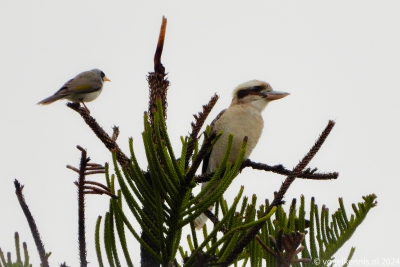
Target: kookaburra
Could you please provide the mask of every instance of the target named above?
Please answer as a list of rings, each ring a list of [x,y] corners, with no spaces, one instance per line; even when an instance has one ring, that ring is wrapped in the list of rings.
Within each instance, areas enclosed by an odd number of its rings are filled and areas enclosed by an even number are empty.
[[[211,173],[216,171],[225,154],[228,141],[228,137],[230,133],[234,136],[231,150],[228,161],[232,163],[235,162],[240,150],[244,137],[247,136],[248,140],[246,151],[244,158],[247,159],[257,144],[262,132],[264,124],[262,116],[262,112],[270,101],[279,99],[289,95],[289,93],[274,91],[268,83],[257,80],[252,80],[241,84],[234,89],[232,102],[228,108],[220,112],[211,124],[212,131],[218,132],[222,131],[222,135],[214,145],[208,156],[206,156],[203,162],[203,173]],[[205,214],[202,214],[194,220],[194,224],[197,229],[201,229],[208,218]],[[208,182],[202,183],[202,189],[206,186]],[[214,205],[209,207],[209,211],[213,209]],[[203,196],[206,197],[212,189]]]

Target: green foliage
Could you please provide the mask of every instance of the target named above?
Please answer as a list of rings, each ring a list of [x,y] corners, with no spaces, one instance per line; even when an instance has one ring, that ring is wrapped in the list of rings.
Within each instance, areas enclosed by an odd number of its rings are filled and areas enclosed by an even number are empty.
[[[131,156],[128,166],[122,168],[118,165],[116,154],[113,153],[114,174],[110,181],[107,166],[106,170],[107,184],[115,195],[114,182],[115,177],[120,188],[117,199],[110,199],[110,211],[105,215],[104,228],[104,244],[109,266],[133,266],[131,258],[133,252],[129,253],[125,235],[125,227],[139,242],[143,253],[149,254],[157,264],[164,266],[180,266],[176,259],[178,250],[185,266],[201,266],[206,264],[223,263],[231,253],[238,241],[244,237],[247,230],[258,225],[263,225],[256,239],[250,240],[245,249],[234,262],[234,266],[244,266],[249,263],[253,266],[283,266],[289,260],[293,266],[313,266],[312,259],[331,260],[334,254],[351,236],[374,205],[375,195],[364,197],[364,202],[359,204],[357,209],[353,207],[355,214],[348,220],[342,200],[339,200],[340,206],[329,222],[329,210],[323,206],[320,211],[312,198],[309,216],[306,220],[304,197],[300,197],[300,206],[297,211],[296,200],[290,207],[287,215],[281,206],[273,207],[267,215],[268,201],[257,208],[255,194],[250,200],[243,196],[243,186],[230,205],[222,196],[240,170],[246,148],[244,141],[238,159],[233,164],[227,161],[231,148],[233,136],[229,136],[228,144],[224,158],[206,187],[196,196],[192,196],[193,178],[186,176],[193,171],[184,162],[188,146],[193,140],[188,137],[181,137],[182,147],[180,159],[176,158],[168,136],[160,100],[151,121],[146,113],[144,119],[144,131],[142,135],[148,164],[147,172],[143,172],[137,162],[132,139],[129,141]],[[215,214],[218,219],[209,233],[206,227],[201,232],[195,231],[192,221],[214,203],[216,203]],[[190,227],[192,234],[186,237],[189,251],[185,251],[182,247],[182,227]],[[100,248],[99,220],[96,229],[96,249],[100,266],[103,266]],[[115,237],[118,237],[124,256],[125,263],[120,263]],[[141,227],[141,236],[133,227],[129,219],[132,215]],[[196,142],[191,160],[194,162],[200,153]],[[211,188],[216,188],[204,200],[203,196]],[[123,211],[123,205],[129,209]],[[216,135],[214,143],[220,135]]]
[[[316,170],[304,169],[320,148],[334,126],[334,122],[330,121],[321,136],[299,164],[291,172],[280,165],[274,166],[246,161],[247,165],[243,163],[247,142],[245,138],[235,162],[228,162],[233,136],[229,135],[225,154],[215,173],[197,177],[197,182],[209,181],[199,194],[193,197],[192,190],[196,185],[195,174],[206,155],[222,133],[211,133],[211,128],[207,127],[203,144],[199,146],[200,132],[206,119],[219,97],[215,94],[198,115],[194,115],[195,123],[191,123],[192,131],[187,137],[181,137],[182,147],[179,159],[175,155],[167,132],[166,121],[167,91],[169,84],[161,58],[166,27],[166,20],[164,16],[154,59],[154,72],[147,76],[150,90],[149,103],[149,114],[144,114],[144,131],[142,135],[148,164],[146,172],[138,165],[131,138],[129,142],[130,159],[123,153],[116,142],[119,132],[118,127],[113,128],[114,132],[111,138],[90,115],[87,109],[80,108],[80,103],[67,103],[68,107],[78,112],[96,135],[112,153],[113,164],[115,175],[109,175],[109,166],[105,167],[107,187],[92,181],[85,181],[85,175],[103,173],[99,164],[86,165],[90,160],[81,146],[76,147],[82,151],[81,168],[67,167],[79,173],[80,179],[76,184],[81,192],[79,199],[80,229],[84,229],[84,194],[105,194],[111,197],[108,212],[104,215],[103,230],[103,242],[109,267],[133,266],[131,256],[137,256],[137,251],[129,252],[126,233],[131,234],[141,245],[141,266],[181,266],[175,258],[179,250],[183,266],[227,266],[233,261],[234,266],[283,266],[331,266],[334,254],[347,242],[375,204],[376,195],[364,196],[364,202],[353,205],[354,214],[348,219],[342,199],[339,199],[340,208],[329,217],[329,210],[324,205],[320,210],[312,198],[308,220],[306,216],[304,196],[301,196],[299,209],[294,199],[287,214],[281,206],[285,193],[296,178],[337,179],[337,173],[313,175]],[[222,196],[242,168],[250,166],[258,170],[272,171],[288,176],[270,205],[268,201],[257,207],[257,198],[254,194],[250,200],[244,195],[242,186],[231,204]],[[46,253],[35,223],[22,194],[23,186],[15,179],[16,194],[30,226],[43,266],[48,266],[47,259],[51,253]],[[30,267],[26,242],[23,246],[25,261],[21,261],[19,237],[15,234],[16,261],[12,262],[11,253],[7,253],[7,259],[0,248],[0,267]],[[95,230],[95,247],[100,267],[104,267],[101,245],[101,218],[99,215]],[[206,224],[200,233],[195,230],[193,220],[204,212],[213,221],[213,228],[208,231]],[[87,266],[85,232],[79,231],[81,266]],[[190,227],[191,233],[186,238],[190,251],[185,251],[181,245],[183,227]],[[132,216],[141,228],[135,230],[131,222]],[[216,202],[214,215],[207,209]],[[356,248],[352,248],[347,259],[352,258]],[[114,186],[116,181],[120,189]],[[122,249],[123,258],[119,253]]]
[[[363,196],[364,202],[352,206],[355,213],[348,217],[344,207],[343,200],[339,199],[340,208],[329,217],[329,209],[324,206],[319,210],[312,197],[308,219],[306,215],[306,208],[304,197],[300,196],[300,207],[294,199],[286,214],[282,206],[270,206],[268,201],[257,207],[257,198],[254,194],[251,199],[243,195],[243,186],[231,204],[223,198],[223,194],[241,170],[247,143],[244,140],[239,154],[235,162],[228,162],[233,136],[229,136],[224,158],[206,186],[194,197],[192,191],[195,186],[195,174],[204,155],[222,134],[212,134],[207,127],[203,145],[199,147],[198,140],[190,137],[181,137],[182,149],[179,160],[175,155],[168,136],[161,101],[157,101],[157,110],[154,114],[151,121],[146,113],[144,119],[144,130],[142,134],[148,165],[145,172],[138,165],[131,138],[129,142],[131,157],[125,166],[120,166],[116,150],[112,155],[115,175],[109,175],[109,165],[105,165],[106,183],[111,195],[118,194],[118,199],[110,198],[109,211],[104,215],[102,241],[101,243],[101,217],[96,221],[95,245],[99,266],[104,266],[101,244],[103,244],[109,267],[133,266],[131,257],[137,257],[137,251],[129,251],[126,234],[130,234],[140,243],[142,261],[146,253],[154,262],[148,265],[181,266],[176,258],[179,251],[182,266],[226,265],[226,261],[232,254],[238,242],[246,239],[246,233],[255,227],[261,227],[257,236],[246,241],[246,245],[233,262],[233,266],[315,266],[331,266],[334,254],[347,242],[369,212],[376,204],[376,195]],[[23,246],[25,261],[21,261],[19,239],[16,233],[15,241],[17,259],[13,263],[9,252],[6,257],[0,248],[0,267],[14,267],[31,266],[25,242]],[[212,230],[204,226],[201,232],[195,230],[193,220],[207,209],[216,202]],[[191,229],[191,234],[186,237],[189,250],[185,251],[182,246],[182,230],[185,226]],[[135,229],[132,224],[132,216],[138,223],[141,229]],[[353,255],[356,248],[352,248],[348,257],[349,261]],[[204,199],[205,193],[213,189]],[[47,259],[51,254],[45,254]],[[122,249],[123,257],[119,254]]]
[[[351,236],[364,219],[370,209],[376,205],[376,195],[363,196],[364,202],[358,204],[358,209],[353,205],[354,213],[348,221],[344,208],[343,199],[339,198],[340,208],[332,215],[330,223],[328,211],[324,206],[321,210],[321,215],[319,215],[318,208],[312,198],[309,218],[305,220],[305,203],[303,195],[300,198],[301,203],[297,213],[296,201],[294,199],[287,215],[280,205],[276,210],[274,220],[270,215],[263,218],[258,217],[258,221],[263,221],[265,222],[259,234],[259,241],[253,240],[237,260],[235,266],[242,260],[243,267],[250,258],[251,266],[285,266],[279,264],[278,256],[279,252],[284,257],[284,251],[280,251],[272,245],[272,240],[277,239],[284,234],[289,234],[294,232],[305,233],[310,232],[307,237],[308,242],[304,239],[298,252],[302,255],[300,260],[296,254],[292,263],[293,266],[327,266],[332,262],[334,254]],[[256,198],[254,195],[252,203],[247,204],[247,197],[242,198],[242,207],[241,211],[235,215],[227,215],[234,223],[225,225],[231,226],[233,230],[238,230],[237,225],[242,223],[242,218],[245,218],[244,223],[249,222],[254,222],[255,219],[254,214],[261,215],[268,206],[268,202],[260,206],[258,210],[255,209],[255,202]],[[225,238],[230,239],[230,244],[235,244],[241,234],[235,237],[231,235],[232,230],[226,234],[217,242],[212,243],[211,246],[206,246],[205,255],[215,255],[216,262],[223,262],[229,249],[229,242],[222,245]],[[188,236],[187,238],[191,255],[185,266],[190,266],[190,259],[199,251],[189,241],[198,237],[194,236]],[[208,234],[206,228],[204,230],[204,238],[206,242],[211,239],[215,232]],[[181,257],[187,259],[189,252],[180,248]],[[355,248],[351,248],[347,261],[349,261],[354,253]],[[270,249],[263,248],[262,243]],[[235,201],[232,207],[236,207]],[[242,196],[240,191],[238,196]],[[337,232],[333,229],[339,229]]]
[[[158,101],[152,124],[146,113],[144,117],[144,130],[142,134],[148,163],[148,173],[143,173],[137,162],[133,147],[133,143],[130,139],[130,148],[131,156],[128,167],[120,169],[114,152],[113,159],[115,175],[122,193],[118,200],[110,199],[110,211],[105,215],[104,232],[104,238],[107,256],[110,266],[119,266],[118,254],[115,248],[114,231],[115,225],[128,267],[132,265],[127,249],[124,228],[126,226],[145,250],[156,259],[159,264],[166,265],[170,262],[174,262],[181,242],[182,228],[188,225],[207,208],[219,199],[237,175],[242,163],[246,147],[246,142],[244,142],[237,160],[232,164],[227,161],[230,152],[233,136],[229,137],[228,147],[223,161],[206,188],[196,197],[192,197],[193,177],[187,178],[188,168],[183,160],[177,160],[171,145],[167,132],[160,101]],[[142,237],[136,232],[129,221],[126,212],[122,210],[123,203],[141,226]],[[191,141],[187,138],[181,138],[182,144],[182,152],[179,159],[186,159],[187,144]],[[210,187],[217,187],[206,199],[201,198]],[[232,208],[228,213],[233,214],[241,196],[238,196]],[[195,246],[199,251],[207,242],[198,245],[195,239]],[[216,227],[215,232],[225,224],[225,219]],[[197,157],[197,144],[194,150],[194,157]],[[108,183],[113,194],[114,194],[113,184]],[[98,258],[101,259],[101,254],[97,248]],[[150,241],[145,242],[143,235]],[[99,240],[98,234],[95,242]]]
[[[27,246],[25,242],[23,242],[24,261],[22,263],[20,246],[19,235],[17,231],[14,236],[15,242],[16,257],[17,257],[15,262],[12,262],[11,255],[10,251],[7,254],[7,260],[2,250],[0,248],[0,267],[32,267],[32,264],[29,263],[29,256]]]
[[[321,208],[320,217],[318,217],[318,208],[313,198],[311,202],[310,222],[312,218],[316,219],[310,224],[316,223],[316,229],[312,227],[310,229],[310,243],[315,243],[315,238],[318,243],[318,247],[312,245],[310,251],[313,259],[318,259],[322,262],[326,262],[333,259],[333,255],[337,252],[344,243],[349,240],[356,229],[363,221],[370,210],[372,208],[376,206],[376,196],[372,194],[363,197],[364,202],[359,202],[357,206],[354,204],[352,205],[354,213],[350,217],[350,221],[347,217],[342,198],[339,199],[340,208],[332,214],[331,219],[332,219],[329,223],[329,209],[324,206]],[[354,252],[354,248],[353,247],[349,254],[348,260],[350,260]]]

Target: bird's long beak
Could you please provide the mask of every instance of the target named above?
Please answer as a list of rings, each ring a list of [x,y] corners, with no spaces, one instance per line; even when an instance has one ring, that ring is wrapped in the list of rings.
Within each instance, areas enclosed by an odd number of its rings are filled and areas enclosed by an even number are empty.
[[[289,95],[290,95],[290,93],[277,91],[272,91],[268,92],[264,92],[263,94],[265,98],[271,101],[274,100],[280,99],[285,97]]]
[[[104,81],[108,81],[111,82],[111,80],[106,77],[104,77]]]

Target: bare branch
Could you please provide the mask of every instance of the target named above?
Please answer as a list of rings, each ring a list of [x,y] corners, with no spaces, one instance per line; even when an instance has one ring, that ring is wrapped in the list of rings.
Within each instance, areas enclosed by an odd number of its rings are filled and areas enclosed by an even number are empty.
[[[259,244],[269,253],[273,256],[276,257],[278,256],[277,253],[276,253],[269,248],[261,239],[257,234],[255,238]]]
[[[164,116],[164,120],[166,120],[167,114],[166,110],[167,108],[167,94],[168,88],[170,83],[166,77],[165,68],[162,64],[161,59],[165,37],[166,31],[167,21],[165,17],[163,16],[156,50],[154,58],[154,72],[150,72],[147,77],[148,84],[149,88],[149,102],[148,113],[150,124],[154,127],[154,115],[157,110],[156,100],[161,100],[163,111]],[[159,266],[158,262],[141,244],[140,250],[141,266]],[[146,231],[142,231],[141,237],[143,241],[147,243],[156,253],[160,253],[160,249],[156,246],[152,240],[146,233]],[[155,211],[144,206],[143,211],[146,215],[152,218],[152,213]],[[157,139],[153,133],[153,140]],[[148,172],[146,176],[150,176]]]
[[[85,175],[100,174],[104,174],[106,172],[103,170],[100,170],[96,171],[87,171],[86,170]]]
[[[87,258],[86,246],[85,225],[85,194],[106,194],[113,198],[119,198],[111,193],[109,188],[97,182],[90,181],[86,181],[86,176],[88,175],[100,173],[105,173],[105,168],[101,164],[93,163],[89,163],[90,159],[87,155],[87,151],[78,145],[77,147],[81,152],[80,168],[78,169],[67,164],[67,168],[71,169],[79,173],[78,181],[73,182],[78,188],[78,235],[79,247],[80,265],[84,267],[88,265]],[[86,184],[91,184],[96,186],[89,186]],[[88,112],[85,109],[84,112]]]
[[[160,74],[164,75],[165,73],[165,68],[162,64],[161,62],[161,58],[163,50],[164,43],[166,31],[167,21],[167,20],[164,15],[162,19],[162,24],[160,30],[157,46],[154,58],[154,72]]]
[[[90,184],[95,185],[102,188],[107,191],[110,192],[110,189],[106,186],[100,183],[92,181],[85,181],[85,184]]]
[[[27,220],[38,251],[41,261],[41,266],[45,267],[49,267],[49,265],[44,246],[41,240],[39,232],[34,219],[25,201],[22,191],[24,187],[20,184],[18,180],[15,179],[14,182],[17,197],[23,211]]]
[[[293,170],[291,175],[286,178],[280,189],[276,195],[275,193],[274,199],[270,206],[266,210],[264,214],[268,214],[274,206],[280,205],[285,194],[292,183],[295,179],[308,164],[318,151],[328,136],[335,124],[331,119],[328,124],[316,142],[310,150]],[[256,235],[263,225],[264,224],[259,225],[249,229],[245,235],[236,245],[229,256],[227,258],[223,266],[227,266],[234,261],[244,248]]]
[[[90,159],[87,156],[87,152],[82,147],[78,146],[77,147],[81,152],[81,156],[79,172],[79,177],[77,185],[78,187],[78,236],[79,248],[80,266],[88,266],[87,257],[86,243],[85,228],[85,202],[84,191],[85,175],[85,171],[87,164]]]
[[[254,169],[268,171],[287,176],[289,176],[293,174],[293,172],[287,169],[282,165],[269,166],[269,165],[262,163],[258,163],[254,162],[249,159],[248,159],[244,161],[242,165],[242,169],[246,167],[250,167]],[[326,180],[337,179],[339,174],[337,172],[325,173],[316,173],[317,169],[312,169],[312,170],[308,168],[300,173],[297,177],[298,178],[307,179],[322,180]]]
[[[70,108],[74,110],[80,114],[86,123],[103,143],[107,148],[110,152],[116,152],[117,160],[119,164],[120,164],[122,168],[126,168],[129,161],[129,159],[121,150],[115,141],[111,139],[108,135],[99,125],[96,121],[84,108],[80,108],[79,103],[72,103],[70,102],[66,104]]]
[[[67,168],[72,170],[78,173],[79,173],[79,170],[76,168],[70,165],[66,165]]]
[[[198,135],[204,123],[212,109],[215,105],[219,98],[220,97],[216,94],[215,94],[206,105],[203,105],[203,110],[196,115],[193,115],[195,119],[195,123],[191,122],[192,131],[189,135],[190,139],[190,143],[189,143],[187,148],[185,166],[188,166],[189,161],[191,156],[192,156],[195,144],[198,140],[199,136]]]
[[[261,170],[268,171],[282,175],[289,176],[293,174],[293,172],[287,169],[282,165],[278,165],[272,166],[262,163],[258,163],[254,162],[248,159],[243,162],[241,169],[242,170],[247,167],[250,167],[257,170]],[[323,173],[316,173],[317,168],[312,170],[308,168],[300,173],[297,178],[305,179],[322,180],[326,180],[337,179],[339,174],[337,172]],[[215,173],[205,173],[201,175],[195,176],[195,183],[202,183],[210,181],[214,174]]]
[[[106,190],[92,186],[84,186],[85,192],[84,190],[84,194],[101,194],[99,195],[105,194],[115,199],[119,199],[117,198],[119,197],[113,194],[108,190]]]
[[[220,222],[218,218],[215,216],[213,212],[207,209],[204,213],[210,220],[214,225],[218,224]],[[219,230],[219,231],[225,234],[228,233],[229,229],[224,226]]]
[[[87,163],[87,166],[91,168],[99,167],[104,169],[104,166],[100,164],[94,163]]]

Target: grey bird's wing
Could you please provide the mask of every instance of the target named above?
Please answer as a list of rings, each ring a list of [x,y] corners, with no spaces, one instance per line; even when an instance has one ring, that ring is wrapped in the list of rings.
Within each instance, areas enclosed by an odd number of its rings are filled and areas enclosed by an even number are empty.
[[[86,78],[79,78],[77,81],[77,78],[73,78],[66,83],[53,95],[45,99],[36,104],[43,105],[47,105],[70,95],[77,95],[89,93],[94,92],[101,90],[102,86],[102,82],[93,81],[93,80]]]
[[[98,91],[102,89],[103,83],[103,78],[104,74],[100,70],[94,69],[95,70],[87,71],[83,72],[77,75],[73,78],[68,81],[55,93],[51,96],[39,102],[38,104],[43,105],[47,105],[52,103],[60,99],[67,98],[70,96],[76,96],[78,99],[81,94],[86,94]]]
[[[97,80],[90,79],[86,77],[80,77],[78,76],[74,78],[65,83],[54,95],[62,95],[64,96],[74,94],[82,94],[94,92],[101,90],[103,84],[101,80],[97,81]]]
[[[203,160],[202,170],[202,174],[205,174],[207,172],[208,164],[209,166],[209,161],[212,150],[212,148]],[[221,111],[211,123],[210,126],[211,128],[211,132],[215,131],[214,126],[215,126],[215,122],[221,117],[226,110],[227,109],[225,109]]]

